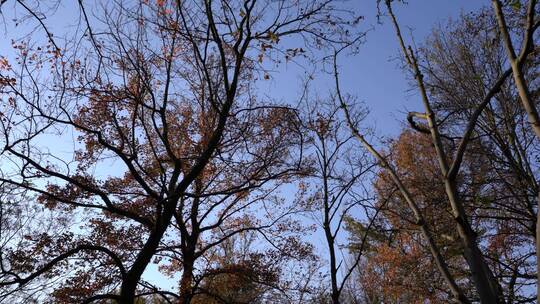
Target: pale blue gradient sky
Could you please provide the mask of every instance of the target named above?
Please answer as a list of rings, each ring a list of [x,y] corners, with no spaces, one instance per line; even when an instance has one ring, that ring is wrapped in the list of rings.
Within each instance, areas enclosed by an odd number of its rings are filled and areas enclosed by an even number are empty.
[[[420,109],[421,103],[415,91],[408,85],[405,73],[401,70],[398,58],[400,52],[393,27],[385,16],[380,19],[381,23],[377,22],[376,0],[353,0],[355,10],[366,18],[361,24],[362,28],[368,30],[365,42],[360,48],[359,53],[353,56],[341,56],[339,60],[342,91],[357,96],[359,101],[364,102],[371,112],[364,125],[374,127],[379,135],[388,136],[398,135],[406,116],[406,110]],[[460,14],[476,10],[481,7],[490,5],[490,1],[484,0],[410,0],[407,5],[399,4],[394,5],[394,11],[402,28],[405,39],[410,40],[412,34],[417,44],[421,43],[430,33],[433,27],[445,23],[451,18],[456,19]],[[291,73],[285,75],[281,73],[273,77],[267,93],[275,96],[281,94],[285,99],[297,97],[299,92],[298,81],[291,81],[291,77],[299,77],[294,68],[290,68]],[[317,79],[316,89],[321,97],[327,96],[335,88],[332,77]]]
[[[342,72],[342,84],[345,90],[358,96],[360,100],[365,102],[371,111],[370,120],[374,123],[377,130],[385,135],[394,135],[398,133],[401,126],[400,122],[406,120],[405,109],[420,109],[421,104],[416,91],[406,92],[409,88],[405,75],[399,66],[399,61],[395,60],[400,52],[393,28],[388,19],[382,18],[383,25],[377,24],[375,16],[376,12],[375,1],[360,1],[360,10],[366,12],[366,22],[373,25],[373,30],[369,32],[365,43],[361,48],[359,54],[353,58],[341,60]],[[411,28],[415,41],[420,44],[430,33],[433,27],[447,22],[449,18],[457,18],[463,12],[468,12],[476,10],[482,6],[490,5],[489,1],[481,0],[410,0],[408,5],[396,4],[394,10],[406,39],[411,40],[407,27]]]

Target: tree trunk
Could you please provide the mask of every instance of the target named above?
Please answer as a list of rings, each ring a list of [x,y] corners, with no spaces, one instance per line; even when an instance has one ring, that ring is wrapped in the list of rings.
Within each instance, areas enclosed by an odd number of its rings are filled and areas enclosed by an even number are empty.
[[[194,259],[191,257],[184,257],[183,271],[180,283],[180,297],[179,304],[190,304],[193,296],[193,279]]]
[[[133,265],[126,275],[126,276],[121,285],[120,297],[119,304],[133,304],[135,300],[136,290],[139,281],[146,267],[150,262],[168,225],[157,228],[150,236],[141,251],[138,255]]]
[[[163,214],[163,217],[156,223],[156,227],[147,240],[143,248],[139,253],[133,265],[127,273],[121,285],[119,304],[133,304],[135,300],[137,286],[139,281],[147,266],[150,262],[167,228],[171,221],[176,204],[169,204]]]
[[[329,223],[325,223],[324,227],[325,233],[326,238],[329,249],[330,261],[330,268],[331,284],[332,292],[331,294],[332,304],[339,304],[340,293],[337,281],[337,271],[335,251],[334,244],[334,237],[332,236],[331,229]]]
[[[445,178],[445,187],[452,209],[454,218],[457,224],[457,230],[461,240],[464,251],[464,256],[470,269],[473,280],[480,297],[481,303],[489,304],[504,303],[504,297],[500,286],[486,262],[478,246],[477,241],[476,233],[471,227],[462,204],[457,196],[457,191],[454,182]]]
[[[515,83],[523,108],[527,114],[528,121],[537,138],[540,139],[540,118],[534,102],[531,97],[525,77],[522,71],[522,67],[528,54],[534,47],[533,36],[537,26],[535,24],[536,0],[529,0],[525,29],[525,33],[520,54],[517,56],[505,19],[500,0],[493,0],[492,2],[501,34],[512,69]],[[540,241],[538,237],[540,232],[539,219],[540,213],[537,208],[536,236],[537,275],[537,303],[540,303],[540,286],[538,282],[540,279],[540,268],[539,264],[540,258]],[[538,206],[540,206],[540,195],[539,197]]]
[[[426,222],[417,204],[407,189],[403,184],[396,172],[388,162],[360,133],[353,124],[347,106],[343,100],[339,88],[339,84],[337,72],[337,68],[335,74],[336,86],[341,106],[345,114],[347,123],[353,134],[362,144],[378,161],[381,166],[388,170],[393,181],[398,188],[414,215],[416,222],[428,244],[431,253],[436,263],[437,267],[451,291],[457,302],[466,304],[470,302],[466,296],[455,282],[454,278],[450,272],[447,265],[438,248],[434,240]],[[336,67],[335,62],[334,67]]]
[[[459,200],[455,182],[455,176],[448,178],[449,169],[446,152],[443,145],[434,113],[432,109],[424,83],[422,74],[417,59],[413,50],[410,46],[407,48],[404,41],[396,18],[392,10],[391,1],[387,0],[386,5],[394,26],[398,40],[404,56],[407,62],[415,76],[416,81],[425,110],[425,117],[432,140],[437,156],[442,175],[444,180],[446,193],[451,206],[454,219],[456,222],[458,232],[466,261],[472,273],[473,280],[479,294],[482,303],[489,304],[504,303],[504,298],[499,283],[495,278],[484,259],[476,241],[476,235],[467,219],[467,216],[462,201]]]

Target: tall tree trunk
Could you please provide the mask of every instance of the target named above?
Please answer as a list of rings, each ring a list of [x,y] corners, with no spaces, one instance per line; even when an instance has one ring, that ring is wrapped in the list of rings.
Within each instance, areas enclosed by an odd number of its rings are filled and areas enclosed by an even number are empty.
[[[339,304],[340,292],[337,280],[337,273],[338,271],[336,263],[335,244],[335,236],[332,232],[331,217],[331,206],[329,190],[328,184],[329,174],[327,171],[328,167],[328,161],[325,148],[323,150],[323,160],[324,164],[322,169],[323,171],[323,188],[324,194],[323,200],[324,206],[324,220],[323,227],[327,244],[329,251],[330,265],[331,287],[331,298],[333,304]],[[324,146],[324,140],[323,142],[323,148]]]
[[[190,304],[193,297],[193,281],[194,259],[191,254],[188,254],[188,256],[184,257],[183,271],[180,283],[180,297],[179,304]]]
[[[332,287],[331,294],[332,304],[337,304],[341,303],[339,302],[340,294],[337,279],[337,270],[335,250],[335,245],[334,238],[332,235],[330,223],[325,223],[324,226],[325,234],[329,250],[330,262],[331,289]],[[325,214],[326,218],[328,214]]]
[[[478,292],[482,303],[489,304],[504,303],[504,297],[499,283],[494,276],[477,244],[476,232],[473,231],[463,206],[463,202],[459,199],[455,181],[457,174],[449,177],[449,167],[447,157],[438,128],[435,116],[430,103],[424,83],[422,74],[414,52],[410,46],[407,48],[403,39],[398,22],[392,10],[391,1],[386,0],[386,5],[396,32],[399,44],[406,61],[414,75],[421,97],[425,110],[424,118],[427,120],[428,127],[437,156],[441,172],[445,186],[445,190],[448,197],[463,249],[463,253],[467,263],[471,271],[473,281]]]
[[[127,273],[121,285],[119,304],[133,304],[135,300],[137,286],[144,271],[151,260],[159,244],[162,237],[168,226],[172,217],[172,212],[162,220],[160,225],[156,227],[146,242],[143,248],[139,253],[133,265]]]
[[[525,32],[524,37],[519,55],[517,55],[506,22],[501,3],[499,0],[492,0],[492,2],[498,24],[508,57],[512,68],[514,81],[524,110],[525,110],[530,125],[537,138],[540,140],[540,118],[534,102],[531,97],[528,86],[523,73],[522,68],[528,54],[534,47],[533,35],[540,22],[535,22],[536,0],[529,0],[528,5],[525,24],[524,28]],[[537,268],[537,303],[540,303],[540,268],[539,264],[540,260],[540,239],[538,238],[540,231],[539,221],[540,217],[540,208],[537,208],[536,229],[536,246]],[[540,205],[540,193],[539,195],[538,207]]]
[[[451,205],[454,218],[457,224],[457,228],[458,234],[461,240],[465,259],[470,269],[472,278],[482,303],[488,304],[493,303],[504,303],[504,296],[500,285],[487,264],[481,251],[478,246],[476,233],[472,228],[466,216],[466,212],[463,207],[463,205],[458,196],[454,181],[445,178],[445,189]]]
[[[423,236],[428,243],[428,246],[440,273],[449,287],[456,302],[466,304],[470,303],[470,301],[457,284],[433,238],[432,234],[416,202],[408,190],[402,182],[397,173],[387,160],[367,141],[355,126],[349,113],[348,108],[343,98],[340,90],[338,73],[337,69],[336,56],[334,56],[334,73],[336,84],[337,95],[340,102],[341,107],[345,113],[346,121],[352,133],[371,154],[376,158],[380,165],[388,171],[393,181],[398,188],[414,215],[415,220],[421,231]]]
[[[470,269],[472,278],[482,303],[489,304],[504,303],[504,296],[500,285],[487,264],[483,255],[478,246],[476,233],[472,228],[462,201],[459,197],[455,181],[457,173],[452,176],[449,176],[450,169],[448,164],[447,157],[438,128],[437,122],[424,86],[423,77],[412,49],[407,50],[398,29],[398,35],[402,49],[414,73],[421,95],[425,110],[425,116],[432,139],[436,151],[440,169],[442,174],[445,186],[445,191],[447,195],[460,239],[462,244],[463,254]],[[397,28],[397,23],[395,20],[395,27]]]

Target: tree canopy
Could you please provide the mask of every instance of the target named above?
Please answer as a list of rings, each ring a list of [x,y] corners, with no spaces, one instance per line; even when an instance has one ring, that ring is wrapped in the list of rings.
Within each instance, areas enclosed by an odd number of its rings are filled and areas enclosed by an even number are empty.
[[[444,21],[419,41],[398,13],[409,9],[407,1],[373,0],[376,12],[361,11],[354,2],[337,0],[182,0],[42,1],[2,0],[0,6],[6,43],[0,53],[0,303],[333,303],[535,303],[540,297],[539,185],[540,119],[538,112],[540,5],[534,0],[486,1],[485,6]],[[399,113],[400,128],[390,137],[371,125],[370,101],[349,92],[344,82],[364,86],[343,69],[362,55],[362,47],[383,24],[391,26],[393,44],[400,68],[415,101],[405,113]],[[378,22],[367,25],[366,14]]]

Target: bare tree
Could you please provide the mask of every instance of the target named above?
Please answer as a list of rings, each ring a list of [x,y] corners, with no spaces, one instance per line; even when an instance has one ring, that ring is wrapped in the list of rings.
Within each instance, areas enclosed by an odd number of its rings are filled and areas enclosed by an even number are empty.
[[[540,20],[536,20],[537,5],[537,1],[533,0],[528,1],[526,15],[523,24],[523,37],[521,41],[521,50],[517,51],[514,46],[512,38],[505,17],[501,1],[497,0],[493,0],[492,2],[502,39],[504,43],[513,73],[514,82],[519,94],[520,99],[524,110],[526,111],[529,122],[536,136],[540,139],[540,119],[536,105],[537,104],[532,97],[523,71],[523,67],[527,58],[527,54],[535,48],[533,39],[535,32],[540,25]],[[540,234],[540,212],[537,212],[536,235]],[[537,238],[536,253],[537,251],[537,261],[540,259],[540,242]],[[537,284],[537,300],[540,301],[540,284]],[[540,277],[540,264],[537,262],[537,273],[539,279]],[[540,192],[537,199],[540,201]]]
[[[529,299],[531,290],[525,285],[536,284],[533,278],[536,266],[534,243],[535,239],[538,167],[535,160],[538,149],[538,141],[527,123],[527,115],[518,102],[519,95],[510,77],[478,117],[476,126],[465,154],[459,181],[459,190],[470,215],[473,225],[481,229],[479,239],[490,265],[503,288],[507,302]],[[487,90],[496,82],[508,64],[504,47],[493,11],[488,8],[462,15],[459,19],[437,27],[419,50],[419,56],[424,79],[434,110],[441,119],[438,123],[441,131],[445,136],[449,151],[455,149],[455,141],[459,139]],[[526,79],[534,79],[538,69],[538,59],[532,52],[523,70]],[[521,12],[513,9],[510,14],[513,20],[519,20]],[[532,81],[530,85],[533,96],[537,95],[537,81]],[[518,30],[515,23],[511,31]]]
[[[311,143],[310,147],[313,152],[313,162],[312,169],[306,182],[309,186],[304,199],[307,203],[306,207],[312,212],[315,220],[320,226],[324,232],[328,257],[331,292],[330,296],[332,303],[343,303],[344,288],[361,261],[362,250],[357,250],[351,261],[347,261],[342,250],[345,236],[343,227],[349,218],[356,218],[363,214],[368,216],[368,220],[372,222],[377,213],[369,217],[373,208],[370,204],[371,200],[368,189],[365,183],[371,172],[373,165],[370,158],[365,154],[354,153],[354,140],[340,116],[340,107],[333,101],[326,102],[314,102],[306,106],[303,121]]]
[[[414,216],[413,222],[418,226],[421,231],[423,236],[428,244],[429,249],[436,263],[438,269],[451,291],[456,300],[461,303],[471,303],[457,284],[449,269],[447,264],[436,243],[427,222],[420,210],[419,206],[401,180],[396,170],[390,164],[386,158],[367,141],[357,127],[357,122],[354,121],[350,112],[347,102],[341,92],[339,84],[339,77],[337,65],[337,55],[336,53],[334,64],[335,75],[337,95],[341,106],[345,114],[345,118],[352,133],[360,142],[368,152],[372,154],[377,161],[378,165],[388,170],[393,181],[397,186],[399,191],[407,203]]]

